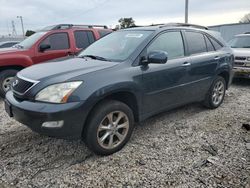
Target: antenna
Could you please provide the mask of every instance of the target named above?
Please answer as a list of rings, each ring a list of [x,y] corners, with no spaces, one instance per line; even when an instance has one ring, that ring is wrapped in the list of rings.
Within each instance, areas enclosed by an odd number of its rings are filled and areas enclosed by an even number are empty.
[[[15,27],[15,23],[12,19],[11,23],[12,27],[12,37],[16,37],[17,35],[17,33]]]

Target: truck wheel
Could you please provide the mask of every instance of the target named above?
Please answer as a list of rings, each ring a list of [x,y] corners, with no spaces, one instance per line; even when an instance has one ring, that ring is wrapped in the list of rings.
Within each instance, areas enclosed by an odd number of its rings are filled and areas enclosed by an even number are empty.
[[[12,79],[14,78],[18,71],[13,69],[7,69],[9,70],[4,70],[0,72],[0,97],[4,98],[6,93],[10,88],[10,84]]]
[[[123,148],[123,146],[127,143],[131,136],[134,126],[134,119],[132,110],[125,104],[121,102],[113,100],[106,100],[97,105],[91,114],[86,128],[84,132],[84,139],[86,144],[88,148],[98,155],[109,155],[118,151]]]
[[[220,76],[217,76],[213,82],[207,94],[206,98],[204,102],[204,106],[208,107],[206,108],[214,109],[220,106],[222,103],[224,99],[226,88],[226,83],[224,78]]]

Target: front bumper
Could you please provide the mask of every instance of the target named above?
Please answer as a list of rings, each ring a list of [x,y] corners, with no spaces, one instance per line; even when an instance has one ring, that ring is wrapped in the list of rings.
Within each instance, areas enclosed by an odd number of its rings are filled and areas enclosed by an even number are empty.
[[[30,101],[24,100],[26,101],[20,101],[15,98],[12,91],[9,91],[6,95],[5,104],[5,108],[7,113],[16,120],[21,123],[27,126],[34,131],[41,134],[54,137],[60,138],[73,139],[77,139],[81,138],[84,124],[88,113],[84,101],[78,102],[74,102],[63,104],[56,104],[37,102]],[[62,127],[58,127],[52,128],[44,127],[41,125],[45,122],[49,122],[52,121],[63,121]]]
[[[250,78],[250,67],[235,67],[233,68],[234,72],[234,77],[239,78]]]

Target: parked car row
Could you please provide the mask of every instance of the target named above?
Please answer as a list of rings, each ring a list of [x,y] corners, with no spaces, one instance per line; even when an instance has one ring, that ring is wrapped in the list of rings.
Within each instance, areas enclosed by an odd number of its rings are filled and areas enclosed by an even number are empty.
[[[193,102],[200,102],[205,106],[211,109],[217,108],[222,104],[226,91],[229,87],[233,76],[232,71],[234,59],[232,50],[224,41],[218,33],[201,26],[186,24],[168,24],[155,26],[131,28],[114,32],[100,39],[101,35],[98,31],[91,28],[84,29],[77,27],[51,29],[37,33],[16,46],[11,57],[15,57],[10,61],[14,64],[20,63],[21,58],[27,62],[20,65],[27,66],[53,58],[79,53],[73,58],[31,66],[19,72],[11,82],[11,90],[6,93],[5,108],[9,115],[38,133],[59,138],[83,139],[90,150],[101,155],[108,155],[118,151],[128,142],[133,131],[134,124],[160,112]],[[85,47],[92,44],[83,51],[79,50]],[[11,58],[2,54],[1,57]],[[68,41],[62,39],[68,37]],[[8,76],[14,76],[14,72]]]
[[[83,49],[87,48],[91,44],[95,41],[108,34],[113,31],[104,26],[96,25],[81,25],[61,24],[47,27],[36,33],[10,48],[6,48],[0,49],[0,96],[4,97],[9,88],[11,80],[15,77],[16,73],[26,67],[40,63],[50,60],[67,56],[74,56]]]

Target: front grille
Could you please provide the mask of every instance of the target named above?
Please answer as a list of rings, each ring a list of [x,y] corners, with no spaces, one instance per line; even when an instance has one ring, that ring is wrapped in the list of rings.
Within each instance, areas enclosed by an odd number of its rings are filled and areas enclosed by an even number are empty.
[[[12,90],[17,93],[19,94],[23,94],[34,85],[34,82],[32,82],[16,77],[15,78],[12,83]]]
[[[246,60],[246,57],[243,57],[237,56],[236,55],[235,60],[244,60],[242,61]]]
[[[234,62],[234,65],[239,66],[244,66],[245,63],[243,62]]]

